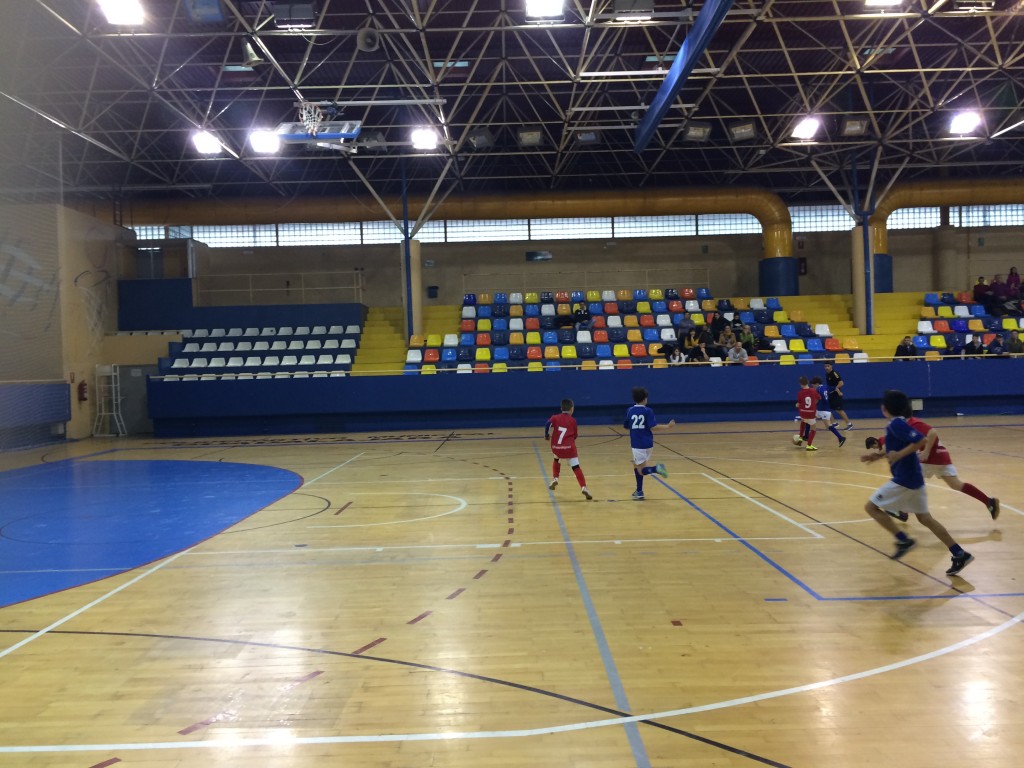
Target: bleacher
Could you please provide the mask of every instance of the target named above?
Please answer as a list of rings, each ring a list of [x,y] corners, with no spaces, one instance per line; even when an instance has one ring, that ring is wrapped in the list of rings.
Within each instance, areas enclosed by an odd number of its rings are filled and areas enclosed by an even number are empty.
[[[168,344],[168,356],[158,360],[158,371],[168,380],[224,380],[258,378],[292,378],[344,376],[351,370],[354,357],[359,346],[361,330],[359,325],[284,326],[220,328],[199,328],[182,331],[182,341]]]
[[[972,293],[966,292],[946,293],[931,292],[924,295],[916,332],[909,333],[916,347],[924,353],[926,359],[938,360],[945,355],[961,349],[976,335],[980,335],[983,343],[986,347],[992,342],[997,334],[1024,330],[1021,318],[1006,316],[997,317],[988,314],[982,305],[974,302]]]
[[[827,358],[841,362],[867,362],[867,356],[859,347],[856,338],[834,338],[827,323],[813,324],[799,312],[788,314],[777,297],[715,299],[707,288],[572,291],[479,293],[464,295],[460,324],[447,332],[411,336],[403,373],[414,375],[454,371],[458,373],[499,373],[517,370],[533,372],[561,370],[567,368],[586,370],[630,369],[635,366],[658,368],[669,367],[661,351],[662,344],[676,344],[679,325],[687,319],[699,327],[710,323],[715,312],[750,325],[756,337],[770,339],[771,350],[760,351],[746,363],[810,364]],[[578,303],[587,305],[591,319],[586,331],[572,328],[572,306]],[[723,360],[712,357],[711,366],[722,366]]]

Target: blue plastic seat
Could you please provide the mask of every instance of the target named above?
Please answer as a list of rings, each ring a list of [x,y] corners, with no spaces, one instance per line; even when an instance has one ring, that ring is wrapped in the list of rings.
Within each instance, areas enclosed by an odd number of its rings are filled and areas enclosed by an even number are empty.
[[[452,347],[446,347],[441,350],[441,354],[440,361],[444,363],[455,363],[457,360],[457,356],[456,349]]]
[[[460,333],[459,346],[471,346],[475,345],[476,338],[474,333]]]
[[[924,304],[928,306],[937,307],[942,303],[938,293],[926,293],[924,297]]]
[[[798,334],[796,332],[795,326],[792,324],[782,324],[780,327],[780,333],[783,338],[796,338]]]
[[[803,322],[794,324],[797,335],[801,337],[808,338],[817,336],[809,323]]]
[[[475,294],[465,294],[463,300],[463,306],[475,306],[476,304],[477,298]]]
[[[597,344],[595,350],[596,357],[603,359],[612,359],[612,352],[610,344]]]
[[[506,345],[492,348],[492,357],[494,362],[508,362],[510,358],[509,349]]]
[[[492,310],[491,305],[479,305],[477,308],[477,318],[490,318],[492,315]]]
[[[667,305],[666,301],[662,300],[656,300],[651,302],[651,308],[653,314],[663,314],[667,313]]]
[[[510,361],[521,361],[526,359],[526,353],[525,346],[521,345],[512,345],[507,347]]]
[[[558,336],[557,332],[552,330],[547,330],[542,335],[542,342],[545,346],[550,345],[554,345],[558,344]]]
[[[494,293],[494,304],[508,304],[508,298],[507,293],[504,292]]]
[[[607,330],[608,334],[609,342],[613,344],[618,343],[625,343],[627,340],[627,329],[623,328],[610,328]]]
[[[562,328],[557,331],[557,343],[562,344],[575,344],[575,330],[571,327],[565,327],[567,328]]]
[[[807,339],[806,340],[806,345],[809,352],[816,353],[824,352],[823,341],[817,337],[812,337]]]
[[[538,304],[525,304],[524,307],[524,316],[529,317],[540,317],[540,309]]]
[[[957,303],[956,298],[954,294],[950,292],[944,292],[940,295],[939,299],[941,303],[949,305],[954,305]]]
[[[635,314],[637,310],[635,301],[619,301],[618,304],[620,314]]]
[[[954,319],[950,324],[953,331],[959,333],[965,333],[969,332],[968,321],[965,319]]]
[[[682,321],[686,319],[686,313],[676,313],[671,316],[671,321],[674,327],[678,327]]]
[[[678,290],[674,288],[665,288],[664,293],[665,299],[668,301],[675,300],[679,300],[680,296]]]
[[[772,321],[771,312],[766,309],[764,310],[755,310],[753,313],[755,322],[762,325],[770,324]]]
[[[585,343],[583,344],[577,344],[577,356],[582,359],[591,359],[595,357],[596,353],[595,345],[591,343]]]
[[[492,331],[508,331],[508,323],[507,319],[503,318],[498,318],[493,320],[492,327]]]
[[[599,302],[593,302],[588,305],[588,309],[591,316],[603,315],[604,309],[603,304]]]
[[[756,322],[753,311],[745,310],[740,312],[739,318],[741,323],[746,324],[752,324]]]
[[[797,364],[814,364],[814,358],[811,354],[807,353],[801,353],[796,356],[797,358]]]
[[[403,375],[418,375],[420,372],[420,367],[415,364],[405,364],[403,370]]]
[[[977,304],[973,304],[971,307],[971,312],[972,316],[979,317],[984,317],[986,314],[984,306]]]
[[[929,342],[927,337],[923,335],[915,335],[912,339],[913,344],[920,349],[929,347]]]
[[[586,301],[586,296],[583,291],[573,290],[570,295],[570,301],[573,303],[580,303]]]
[[[544,370],[547,372],[556,372],[560,370],[560,362],[553,360],[545,360],[544,363]]]
[[[554,304],[554,296],[553,292],[546,291],[540,293],[540,303],[545,304]]]
[[[728,298],[718,299],[717,306],[718,311],[723,312],[730,312],[734,311],[733,305]]]
[[[458,362],[475,362],[475,347],[469,346],[461,346],[457,348],[457,354],[456,358]]]
[[[777,297],[769,297],[766,301],[766,310],[773,312],[782,310],[782,305]]]
[[[509,335],[507,331],[492,330],[491,335],[491,344],[496,347],[504,346],[508,344],[508,339]]]
[[[634,300],[635,302],[648,301],[648,291],[645,289],[635,289],[633,293]]]
[[[644,342],[657,342],[661,340],[658,328],[644,328],[642,334]]]
[[[540,318],[540,325],[541,329],[546,330],[552,330],[557,329],[558,325],[556,317],[552,316],[544,316]]]
[[[696,295],[697,300],[701,301],[713,299],[713,296],[708,288],[698,288]]]
[[[504,318],[509,316],[510,313],[509,304],[496,304],[491,305],[492,316],[496,318]]]

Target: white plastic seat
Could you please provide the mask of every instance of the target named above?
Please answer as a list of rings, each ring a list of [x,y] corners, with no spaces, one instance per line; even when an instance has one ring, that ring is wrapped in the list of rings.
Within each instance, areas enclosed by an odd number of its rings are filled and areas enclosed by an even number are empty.
[[[598,361],[598,370],[615,370],[614,362],[610,359],[602,359]]]
[[[614,290],[604,290],[602,293],[602,302],[614,302],[617,300],[616,293]]]
[[[341,335],[345,332],[343,326],[339,325],[331,325],[327,332],[328,335]]]
[[[622,328],[623,324],[621,316],[617,315],[609,315],[606,319],[606,323],[608,328]]]
[[[460,374],[468,374],[473,372],[472,364],[466,363],[461,363],[457,365],[456,372]]]
[[[207,367],[212,368],[219,368],[226,367],[226,359],[223,357],[214,357],[209,360]]]
[[[287,342],[281,340],[277,340],[272,343],[270,347],[271,351],[281,351],[287,349]]]
[[[266,356],[263,360],[262,367],[276,367],[280,365],[280,358],[277,356]]]
[[[276,335],[281,336],[289,336],[293,335],[293,329],[290,327],[278,327]]]
[[[351,356],[347,354],[340,354],[335,357],[335,364],[340,365],[351,365]]]
[[[263,327],[260,332],[260,336],[275,336],[277,332],[277,329],[272,327]]]
[[[309,378],[310,374],[307,372],[300,371],[292,374],[293,379],[305,378]]]
[[[270,347],[270,343],[266,341],[258,341],[253,344],[253,351],[269,351]]]
[[[243,335],[243,328],[230,328],[227,333],[227,337],[238,337]]]
[[[249,341],[240,341],[235,344],[235,352],[247,352],[253,350],[253,342]]]
[[[217,344],[213,342],[207,342],[201,345],[200,351],[204,353],[213,352],[217,351]]]
[[[552,317],[556,315],[556,308],[554,304],[542,304],[540,308],[540,312],[541,316]]]
[[[310,335],[310,328],[307,326],[300,326],[295,328],[295,336],[306,336]]]
[[[576,344],[588,344],[592,343],[592,335],[590,331],[586,330],[581,330],[576,332]]]
[[[354,339],[342,339],[340,346],[341,349],[356,349],[356,344]]]
[[[190,336],[193,338],[206,338],[210,335],[207,329],[196,329],[191,332]]]
[[[685,300],[684,308],[687,313],[701,312],[700,303],[695,299]]]
[[[292,374],[288,372],[277,372],[273,374],[273,378],[278,379],[288,379],[292,378]]]
[[[246,358],[244,363],[245,367],[260,367],[262,363],[261,362],[261,358],[258,356],[250,356]]]
[[[764,299],[755,297],[750,299],[750,310],[753,311],[762,310],[766,309]]]
[[[418,349],[411,349],[407,351],[406,362],[408,364],[422,364],[422,350]],[[323,356],[330,358],[330,356]]]
[[[190,342],[185,344],[182,350],[185,353],[194,353],[200,351],[200,345],[195,342]]]
[[[224,373],[220,375],[220,379],[223,381],[231,380],[235,380],[237,374],[233,373]]]
[[[462,319],[476,319],[476,310],[475,306],[463,306],[461,311],[461,315]]]
[[[316,359],[314,355],[302,355],[299,360],[299,366],[310,366],[316,364]]]
[[[189,359],[185,358],[175,358],[172,363],[171,368],[174,369],[187,368],[191,365]]]
[[[320,350],[322,347],[322,342],[317,339],[312,339],[307,341],[305,346],[306,350]]]
[[[789,352],[787,343],[785,339],[773,339],[771,342],[774,353],[785,353]]]
[[[361,334],[361,330],[360,325],[352,324],[347,326],[346,331],[346,335],[357,335],[357,336]]]
[[[199,377],[197,374],[188,374],[181,377],[181,381],[198,381]]]
[[[333,349],[337,349],[340,347],[340,343],[338,339],[328,339],[323,344],[323,350]]]
[[[293,339],[288,345],[288,350],[293,351],[297,351],[305,349],[305,342],[297,339]]]
[[[191,329],[182,329],[181,334],[183,339],[189,339],[194,337],[194,331]]]
[[[864,352],[855,352],[852,357],[853,363],[869,363],[869,357],[868,353]]]
[[[250,327],[245,329],[243,335],[247,337],[260,336],[260,330],[254,327]]]
[[[674,328],[663,328],[661,330],[660,337],[662,341],[667,342],[672,342],[677,341],[677,337],[676,332]]]
[[[295,366],[298,364],[298,360],[297,356],[293,355],[287,355],[282,357],[281,363],[282,367]]]
[[[711,367],[723,367],[723,362],[722,358],[715,356],[711,356],[713,357],[709,357],[709,360]]]
[[[445,334],[443,341],[443,347],[449,348],[453,348],[458,347],[459,343],[459,335],[452,333],[454,334]]]
[[[257,372],[255,376],[256,379],[268,379],[273,378],[273,374],[269,372]]]
[[[514,292],[510,293],[509,292],[508,301],[509,304],[523,304],[523,294],[520,292]]]
[[[239,380],[250,380],[254,378],[254,374],[247,372],[238,373],[236,378]]]
[[[930,320],[919,320],[917,324],[917,334],[931,334],[934,332],[932,324]]]
[[[320,354],[317,359],[317,365],[331,365],[333,362],[333,356],[328,354]],[[420,358],[422,359],[422,350],[410,350],[410,352],[413,351],[420,353]],[[414,362],[409,360],[407,355],[407,362]]]
[[[524,325],[523,318],[519,317],[514,318],[510,318],[508,322],[508,328],[509,332],[524,332]]]
[[[343,371],[333,371],[330,373],[330,377],[345,377],[346,373]]]
[[[243,357],[239,356],[228,357],[227,363],[227,367],[241,367],[244,365],[244,361]]]
[[[327,335],[327,327],[323,325],[313,326],[311,333],[313,335]]]
[[[210,330],[209,334],[210,338],[221,338],[226,336],[226,330],[222,328],[215,328]]]
[[[207,358],[194,358],[191,360],[190,369],[202,368],[206,368],[208,364]]]
[[[312,377],[315,378],[323,378],[328,377],[329,373],[321,371],[317,371],[312,373]]]
[[[234,351],[234,342],[221,342],[218,346],[217,351],[222,352],[229,352]]]
[[[199,380],[204,381],[214,381],[218,378],[216,375],[207,373],[208,374],[203,374],[199,376]]]
[[[970,309],[967,305],[959,304],[954,307],[954,317],[959,318],[963,318],[967,319],[971,317]]]
[[[814,331],[817,336],[822,337],[827,337],[832,336],[832,334],[828,324],[826,323],[821,323],[814,326]]]
[[[165,381],[180,381],[181,377],[177,375],[167,375],[163,377],[164,382]]]
[[[673,324],[672,323],[671,316],[668,314],[657,314],[656,317],[656,326],[662,328],[671,328]]]

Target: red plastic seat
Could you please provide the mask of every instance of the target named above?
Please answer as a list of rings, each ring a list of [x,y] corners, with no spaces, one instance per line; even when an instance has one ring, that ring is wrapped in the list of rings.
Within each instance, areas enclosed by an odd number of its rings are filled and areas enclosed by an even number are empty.
[[[491,341],[491,334],[487,333],[478,333],[475,340],[476,346],[490,346],[492,342]]]
[[[467,332],[471,333],[475,331],[476,327],[476,321],[472,319],[463,319],[460,324],[460,332],[466,333]]]
[[[604,305],[604,315],[618,315],[619,311],[618,304],[615,302],[606,302]]]
[[[423,361],[426,363],[438,363],[440,356],[440,350],[436,348],[428,348],[423,351]]]
[[[543,360],[543,355],[542,348],[539,346],[531,346],[527,348],[527,360]]]
[[[646,357],[648,351],[646,345],[642,343],[633,343],[630,348],[630,353],[631,357],[637,357],[639,358]]]

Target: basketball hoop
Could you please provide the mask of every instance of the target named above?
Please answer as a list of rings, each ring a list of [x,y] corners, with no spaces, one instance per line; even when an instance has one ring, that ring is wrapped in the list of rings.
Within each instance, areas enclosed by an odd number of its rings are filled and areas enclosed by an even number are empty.
[[[321,109],[316,105],[309,103],[301,103],[299,110],[299,114],[300,120],[308,133],[312,137],[316,137],[324,119],[324,115]]]

